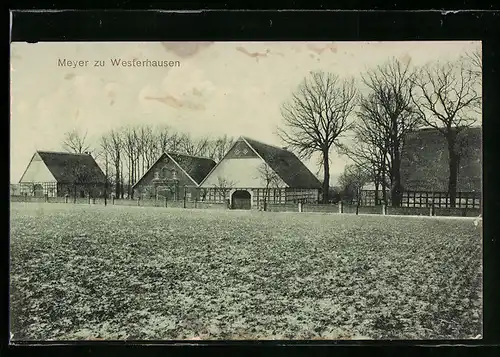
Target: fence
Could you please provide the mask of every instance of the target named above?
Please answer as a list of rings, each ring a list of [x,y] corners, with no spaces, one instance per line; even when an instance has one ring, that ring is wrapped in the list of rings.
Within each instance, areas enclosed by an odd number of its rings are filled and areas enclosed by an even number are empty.
[[[267,211],[272,212],[290,212],[352,214],[399,215],[451,216],[475,217],[481,214],[480,208],[469,205],[454,208],[444,207],[437,205],[432,207],[432,203],[425,202],[430,206],[412,206],[394,207],[382,205],[372,206],[357,206],[353,204],[345,204],[341,203],[337,204],[300,203],[296,204],[286,203],[279,204],[271,203],[267,204]],[[228,209],[228,205],[225,203],[206,201],[191,201],[187,200],[175,201],[169,201],[165,199],[112,199],[107,199],[106,204],[119,206],[163,207],[186,208],[213,209]],[[105,205],[104,198],[83,198],[55,197],[11,196],[11,202],[37,202],[100,205]]]
[[[451,208],[451,202],[450,195],[446,192],[413,191],[403,191],[401,199],[401,207],[422,207],[429,208],[433,206],[437,208]],[[481,206],[481,192],[457,192],[456,196],[455,205],[456,208],[462,208],[466,209],[471,208],[475,208],[479,209]],[[375,200],[376,194],[376,190],[363,190],[360,201],[362,206],[375,206],[376,204]],[[382,191],[378,191],[378,200],[381,202]],[[390,205],[390,198],[387,203]]]
[[[389,215],[402,215],[425,216],[447,216],[470,217],[476,217],[481,214],[480,208],[466,207],[458,207],[454,208],[446,207],[393,207],[381,205],[375,206],[360,206],[358,207],[354,204],[340,204],[286,204],[268,204],[268,210],[272,212],[296,212],[344,214],[356,214],[357,211],[360,214]]]
[[[77,197],[76,199],[72,197],[41,197],[17,195],[10,195],[11,202],[22,202],[57,203],[101,205],[133,206],[156,207],[192,208],[206,208],[227,209],[227,204],[218,202],[204,201],[195,201],[185,200],[169,201],[164,198],[158,199],[120,199],[110,198],[105,201],[104,198],[83,198]]]

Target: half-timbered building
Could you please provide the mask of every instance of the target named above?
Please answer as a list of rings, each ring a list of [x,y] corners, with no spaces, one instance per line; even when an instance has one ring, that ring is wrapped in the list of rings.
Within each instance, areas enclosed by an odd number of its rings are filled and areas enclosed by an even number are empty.
[[[214,160],[208,158],[200,157],[171,152],[162,154],[146,173],[133,185],[134,197],[140,197],[146,199],[158,198],[159,197],[169,200],[186,200],[190,201],[195,200],[198,192],[197,188],[201,182],[216,164]]]
[[[285,148],[269,145],[247,137],[241,136],[233,145],[221,161],[217,164],[200,184],[200,200],[220,202],[227,201],[233,209],[261,209],[265,203],[319,202],[320,197],[321,183],[315,175],[299,160],[295,154]]]
[[[106,179],[104,174],[92,156],[88,153],[81,154],[60,152],[37,151],[32,157],[25,171],[19,181],[19,193],[22,195],[44,197],[42,196],[55,197],[66,196],[85,197],[89,195],[92,197],[98,197],[104,194]]]

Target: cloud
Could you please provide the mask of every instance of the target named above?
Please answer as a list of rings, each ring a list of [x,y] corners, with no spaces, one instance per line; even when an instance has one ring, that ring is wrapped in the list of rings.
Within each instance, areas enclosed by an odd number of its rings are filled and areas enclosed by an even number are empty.
[[[194,110],[204,110],[205,108],[204,104],[200,103],[193,102],[188,100],[182,100],[175,97],[171,95],[166,95],[162,97],[146,96],[145,95],[144,99],[157,101],[164,104],[176,109],[183,108]]]
[[[252,52],[248,51],[245,47],[239,46],[240,47],[236,47],[236,50],[250,57],[255,58],[258,62],[260,56],[261,57],[267,57],[271,50],[267,49],[266,52]]]
[[[328,51],[335,53],[337,53],[337,45],[333,43],[329,43],[322,46],[319,46],[315,44],[307,44],[307,48],[315,53],[319,55],[321,55],[323,52]]]
[[[165,77],[159,86],[148,85],[141,90],[140,96],[143,101],[155,101],[166,105],[174,109],[201,110],[205,110],[214,97],[220,91],[211,80],[207,79],[205,71],[197,67],[189,66],[181,68],[177,68],[171,71]]]
[[[164,47],[166,51],[175,53],[178,56],[182,58],[188,58],[195,55],[201,51],[207,48],[213,44],[213,42],[161,42],[162,46]]]
[[[236,46],[236,50],[252,58],[255,58],[258,63],[260,57],[261,58],[265,58],[269,56],[270,55],[276,55],[282,57],[285,55],[281,52],[273,52],[269,49],[267,49],[263,52],[254,51],[254,52],[249,51],[248,49],[242,46],[238,46],[237,48]]]

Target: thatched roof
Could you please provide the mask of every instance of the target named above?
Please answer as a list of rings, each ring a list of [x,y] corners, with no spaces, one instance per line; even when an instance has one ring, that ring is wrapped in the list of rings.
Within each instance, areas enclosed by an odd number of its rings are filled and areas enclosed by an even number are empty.
[[[263,143],[247,137],[242,137],[257,153],[276,173],[290,188],[308,188],[321,189],[321,183],[318,179],[294,153],[285,149]]]
[[[435,128],[426,128],[408,134],[406,138],[402,156],[401,176],[403,189],[408,190],[443,191],[447,191],[449,171],[448,166],[448,152],[446,138]],[[481,191],[482,156],[481,143],[481,127],[472,127],[459,132],[459,147],[461,152],[460,156],[458,176],[457,190],[464,192]]]
[[[179,153],[169,153],[167,154],[181,166],[185,172],[199,185],[206,176],[212,169],[216,164],[214,160],[208,158],[193,156],[188,155]]]
[[[96,162],[90,154],[80,154],[60,152],[38,151],[34,155],[32,159],[38,154],[48,169],[52,174],[58,183],[73,183],[96,184],[105,183],[106,179],[104,174]],[[23,177],[21,177],[20,182],[23,182]]]
[[[215,161],[209,158],[194,156],[173,152],[166,153],[163,153],[145,174],[134,184],[134,188],[142,183],[148,173],[155,169],[161,161],[162,163],[165,158],[168,158],[174,162],[176,166],[177,166],[185,172],[196,185],[199,185],[208,174],[216,165]]]

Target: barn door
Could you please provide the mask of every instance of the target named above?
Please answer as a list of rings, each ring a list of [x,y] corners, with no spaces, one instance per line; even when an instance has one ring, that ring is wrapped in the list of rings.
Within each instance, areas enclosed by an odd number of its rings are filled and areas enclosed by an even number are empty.
[[[34,196],[37,197],[43,197],[44,193],[43,186],[40,184],[35,184],[33,188],[34,192]]]
[[[251,196],[249,192],[245,190],[238,190],[233,193],[232,198],[232,209],[251,209]]]

